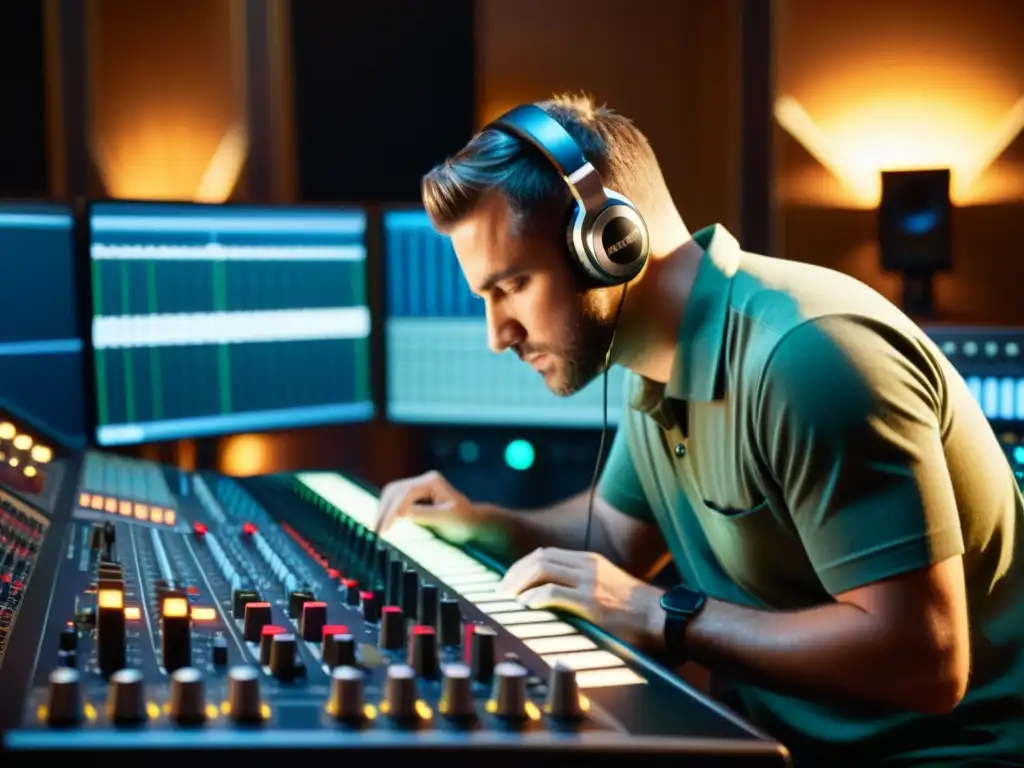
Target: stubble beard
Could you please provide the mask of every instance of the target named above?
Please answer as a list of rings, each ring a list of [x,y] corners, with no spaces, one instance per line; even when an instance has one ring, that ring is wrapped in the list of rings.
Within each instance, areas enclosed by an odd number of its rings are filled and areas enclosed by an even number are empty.
[[[593,292],[580,292],[572,321],[565,331],[562,348],[558,355],[562,369],[548,384],[550,390],[559,397],[568,397],[580,391],[604,372],[606,359],[614,332],[614,320],[603,314]]]

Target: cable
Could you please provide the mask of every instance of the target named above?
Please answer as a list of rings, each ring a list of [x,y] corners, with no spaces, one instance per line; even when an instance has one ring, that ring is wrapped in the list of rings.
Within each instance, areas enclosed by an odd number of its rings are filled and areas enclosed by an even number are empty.
[[[608,376],[611,360],[611,354],[613,349],[620,316],[623,308],[628,288],[628,282],[624,285],[614,319],[612,336],[606,353],[603,378],[602,432],[589,494],[587,518],[584,541],[583,550],[589,551],[594,506],[597,487],[602,469],[605,446],[608,430]]]

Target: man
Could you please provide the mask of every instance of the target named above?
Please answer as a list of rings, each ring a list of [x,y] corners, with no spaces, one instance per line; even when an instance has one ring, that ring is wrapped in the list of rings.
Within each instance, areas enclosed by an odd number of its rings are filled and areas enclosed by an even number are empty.
[[[799,761],[814,765],[1022,764],[1024,741],[1024,504],[1005,456],[963,381],[922,331],[880,295],[847,276],[816,267],[746,253],[721,225],[690,234],[674,205],[648,141],[628,120],[585,100],[562,98],[538,105],[569,133],[608,187],[634,203],[646,225],[649,255],[627,286],[598,284],[567,255],[565,219],[573,200],[549,158],[509,130],[486,130],[423,179],[423,202],[437,230],[449,235],[469,285],[486,303],[489,343],[495,353],[513,349],[558,395],[571,395],[603,372],[607,360],[628,369],[628,403],[599,485],[588,551],[581,551],[589,524],[587,493],[547,510],[523,513],[470,502],[436,472],[391,484],[382,492],[379,526],[404,516],[458,543],[472,541],[513,562],[502,586],[533,608],[551,607],[579,614],[623,638],[678,662],[692,660],[733,681],[746,715],[786,744]],[[666,545],[684,584],[666,593],[644,579]]]

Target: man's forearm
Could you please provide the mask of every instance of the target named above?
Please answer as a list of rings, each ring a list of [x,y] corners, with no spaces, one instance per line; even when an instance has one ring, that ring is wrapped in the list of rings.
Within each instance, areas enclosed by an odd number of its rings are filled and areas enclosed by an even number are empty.
[[[539,547],[554,547],[577,550],[583,547],[586,532],[589,492],[584,492],[562,502],[540,510],[518,511],[491,505],[479,505],[475,508],[480,516],[480,529],[475,543],[507,565]],[[599,516],[595,514],[591,524],[590,548],[612,560],[615,556]]]
[[[687,626],[685,643],[687,655],[691,660],[745,682],[796,697],[906,710],[945,711],[954,703],[933,692],[943,686],[935,684],[941,663],[938,659],[923,658],[912,638],[914,627],[910,621],[898,632],[886,630],[878,619],[853,604],[837,603],[800,611],[772,613],[709,599],[703,611]]]

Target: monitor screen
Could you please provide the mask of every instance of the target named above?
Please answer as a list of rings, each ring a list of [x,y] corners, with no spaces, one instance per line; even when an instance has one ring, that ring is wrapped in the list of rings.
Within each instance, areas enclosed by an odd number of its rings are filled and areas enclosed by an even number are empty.
[[[0,202],[0,289],[3,293],[3,311],[0,332],[0,397],[69,442],[81,442],[85,434],[83,394],[82,342],[79,327],[75,271],[73,213],[67,205]]]
[[[95,357],[97,443],[104,446],[369,420],[374,415],[370,368],[370,314],[367,306],[365,216],[363,211],[177,204],[107,202],[91,205],[92,344]]]
[[[965,380],[969,389],[990,421],[1024,423],[1024,329],[1001,327],[937,325],[924,328],[929,337],[934,341]]]
[[[448,238],[436,234],[423,210],[389,210],[383,216],[385,267],[387,278],[387,317],[386,321],[387,407],[389,419],[394,422],[498,426],[601,427],[603,414],[603,388],[600,378],[568,399],[552,394],[539,374],[510,351],[496,355],[488,348],[484,302],[470,292]],[[618,423],[623,400],[623,370],[615,366],[608,375],[608,422]]]

